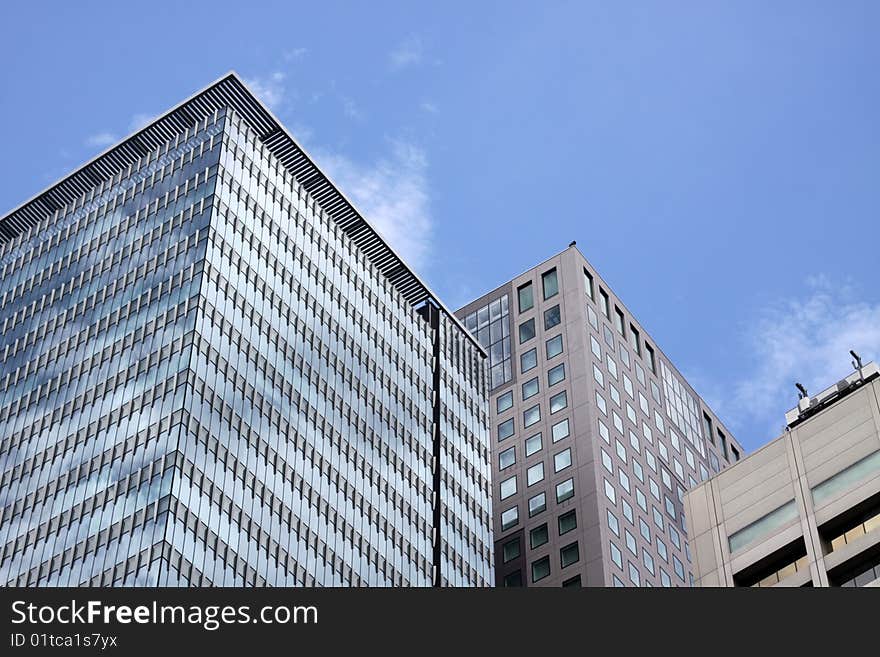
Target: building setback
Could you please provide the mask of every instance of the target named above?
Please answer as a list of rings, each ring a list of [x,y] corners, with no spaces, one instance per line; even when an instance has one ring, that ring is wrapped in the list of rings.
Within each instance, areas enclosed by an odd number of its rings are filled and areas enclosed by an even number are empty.
[[[373,229],[235,74],[228,74],[0,220],[0,584],[28,586],[85,585],[493,585],[485,353],[458,321]]]
[[[490,400],[496,576],[498,586],[689,586],[692,582],[687,532],[682,510],[685,491],[740,457],[741,447],[670,362],[649,335],[573,244],[569,248],[456,312],[489,353]]]
[[[797,407],[786,414],[787,428],[783,434],[732,468],[705,482],[686,495],[686,513],[692,528],[695,576],[699,586],[840,586],[845,587],[880,586],[880,389],[880,371],[875,363],[858,364],[853,374],[815,396],[804,396]]]

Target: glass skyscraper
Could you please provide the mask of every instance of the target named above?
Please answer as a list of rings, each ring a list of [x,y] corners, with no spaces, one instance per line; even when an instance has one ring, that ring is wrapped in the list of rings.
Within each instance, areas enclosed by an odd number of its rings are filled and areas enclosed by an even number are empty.
[[[460,323],[372,228],[234,73],[230,73],[0,220],[0,584],[30,586],[493,585],[486,354]]]

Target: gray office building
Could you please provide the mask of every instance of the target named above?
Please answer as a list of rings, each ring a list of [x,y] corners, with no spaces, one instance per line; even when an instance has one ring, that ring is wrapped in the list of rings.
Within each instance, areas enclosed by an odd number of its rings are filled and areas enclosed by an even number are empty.
[[[573,244],[569,248],[456,312],[489,353],[489,369],[496,582],[500,586],[690,586],[694,580],[683,510],[684,492],[741,457],[742,449],[719,419],[683,378],[644,328]]]
[[[696,487],[686,495],[686,513],[691,524],[695,576],[698,585],[706,587],[847,587],[880,586],[880,370],[875,363],[862,364],[857,358],[852,374],[815,395],[803,394],[797,406],[787,413],[785,432],[735,466]]]
[[[0,219],[0,584],[26,586],[493,585],[486,353],[413,271],[387,244],[236,75],[230,73]]]

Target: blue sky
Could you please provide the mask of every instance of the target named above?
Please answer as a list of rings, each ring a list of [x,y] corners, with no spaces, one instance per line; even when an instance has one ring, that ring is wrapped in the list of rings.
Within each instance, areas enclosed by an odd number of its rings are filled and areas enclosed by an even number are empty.
[[[880,81],[880,3],[730,2],[355,3],[231,2],[206,3],[5,3],[0,11],[0,141],[3,147],[0,213],[12,208],[150,119],[233,68],[242,75],[450,306],[457,307],[564,248],[572,238],[749,451],[776,435],[795,400],[795,379],[815,391],[849,372],[848,348],[880,358],[880,288],[877,283]]]

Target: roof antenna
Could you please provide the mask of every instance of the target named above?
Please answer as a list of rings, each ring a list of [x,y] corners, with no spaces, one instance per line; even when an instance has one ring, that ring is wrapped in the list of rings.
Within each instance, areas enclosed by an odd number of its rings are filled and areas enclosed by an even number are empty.
[[[850,350],[849,354],[853,357],[854,361],[851,363],[854,369],[861,370],[863,366],[862,361],[860,357],[854,350]]]
[[[805,387],[800,383],[795,382],[795,385],[799,392],[799,399],[804,399],[809,397],[808,393]]]

